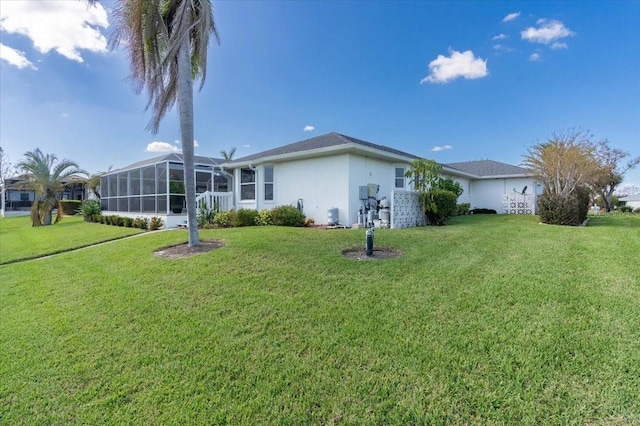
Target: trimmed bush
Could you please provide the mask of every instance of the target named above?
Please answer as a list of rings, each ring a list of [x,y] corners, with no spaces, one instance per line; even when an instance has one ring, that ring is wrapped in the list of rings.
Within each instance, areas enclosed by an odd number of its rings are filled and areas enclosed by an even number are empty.
[[[251,209],[240,209],[236,211],[235,217],[235,221],[231,225],[239,227],[246,226],[255,226],[259,217],[259,212],[255,210]]]
[[[564,197],[554,194],[544,193],[539,197],[538,204],[541,222],[549,224],[576,226],[581,225],[586,219],[589,207],[589,190],[580,188],[568,196]]]
[[[635,213],[640,213],[640,207],[636,208],[632,211]]]
[[[625,213],[632,213],[633,211],[633,207],[625,205],[623,206],[618,207],[618,208],[619,211]]]
[[[134,219],[130,217],[123,217],[124,226],[127,227],[133,227]]]
[[[221,227],[227,227],[231,226],[232,220],[232,216],[231,211],[221,211],[216,214],[213,220],[213,223]]]
[[[150,231],[154,231],[162,228],[164,224],[161,218],[157,217],[153,216],[155,217],[152,217],[149,223],[149,229]]]
[[[297,208],[290,206],[280,206],[271,210],[271,217],[273,225],[280,226],[287,226],[300,227],[304,226],[305,222],[305,216]]]
[[[79,210],[81,206],[82,202],[78,200],[61,200],[59,204],[62,208],[62,211],[63,215],[75,215]]]
[[[459,216],[462,215],[466,215],[469,214],[470,210],[470,203],[462,203],[457,205],[457,213],[455,213]]]
[[[260,226],[264,226],[273,225],[273,223],[271,215],[271,211],[267,209],[264,209],[259,212],[257,219],[256,217],[256,224]]]
[[[421,200],[424,207],[424,211],[428,221],[429,225],[440,226],[445,224],[447,219],[456,214],[457,210],[457,195],[451,191],[439,189],[431,189],[421,194]]]

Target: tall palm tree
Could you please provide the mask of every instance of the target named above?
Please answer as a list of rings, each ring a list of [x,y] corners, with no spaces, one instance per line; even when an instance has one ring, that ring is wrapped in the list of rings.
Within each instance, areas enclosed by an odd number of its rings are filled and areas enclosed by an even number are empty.
[[[220,151],[220,155],[226,160],[232,160],[234,156],[236,151],[236,147],[232,147],[228,152],[226,150],[222,150]]]
[[[25,159],[18,163],[17,167],[24,173],[21,177],[20,182],[20,186],[30,189],[35,191],[36,197],[32,207],[32,226],[51,225],[52,211],[58,203],[58,194],[64,190],[64,182],[73,177],[73,175],[86,172],[80,169],[77,163],[73,161],[65,159],[58,161],[57,156],[53,154],[45,154],[39,149],[25,153]]]
[[[219,41],[210,0],[119,0],[114,11],[116,19],[116,28],[112,42],[112,48],[123,42],[128,52],[132,70],[131,77],[136,84],[138,94],[145,88],[149,97],[147,108],[152,107],[154,113],[148,127],[154,134],[158,133],[160,122],[168,110],[178,103],[181,138],[183,149],[184,177],[189,229],[189,246],[199,245],[196,212],[196,200],[194,154],[193,79],[201,77],[200,90],[206,78],[207,53],[208,45],[211,34]]]

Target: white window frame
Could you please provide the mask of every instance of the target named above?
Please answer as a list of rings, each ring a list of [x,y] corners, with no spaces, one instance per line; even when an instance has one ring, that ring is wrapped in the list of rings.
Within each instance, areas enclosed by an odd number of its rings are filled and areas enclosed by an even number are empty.
[[[243,201],[255,201],[256,197],[256,170],[249,168],[244,168],[240,169],[240,200]],[[253,198],[243,198],[243,193],[242,189],[247,186],[248,186],[251,185],[254,187],[253,195],[254,194]],[[252,173],[253,173],[253,177],[254,177],[252,182],[243,182],[243,171],[248,171]]]
[[[274,173],[275,175],[275,169],[273,165],[267,165],[263,167],[264,173],[264,202],[274,202],[275,198],[275,178]],[[267,199],[267,186],[271,184],[271,199]],[[271,169],[271,180],[268,180],[267,175],[267,169]]]
[[[394,169],[394,189],[405,189],[406,187],[406,179],[405,175],[406,171],[406,167],[404,166],[396,166]],[[399,169],[403,170],[402,171],[402,175],[400,178],[397,174]],[[402,186],[398,186],[398,183],[399,179],[402,179]]]

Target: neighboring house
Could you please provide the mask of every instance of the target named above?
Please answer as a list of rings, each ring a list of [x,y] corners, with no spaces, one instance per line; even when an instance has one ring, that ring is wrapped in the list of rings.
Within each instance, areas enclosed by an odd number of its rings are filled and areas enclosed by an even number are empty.
[[[5,202],[4,206],[6,211],[29,211],[35,199],[35,191],[23,188],[19,183],[20,177],[9,178],[5,179]],[[78,200],[82,201],[86,199],[86,191],[84,183],[74,182],[69,182],[65,185],[65,189],[59,195],[59,199],[64,200]]]
[[[371,187],[377,200],[384,198],[391,200],[393,190],[412,190],[411,185],[405,175],[411,162],[421,157],[392,148],[361,140],[334,132],[232,160],[226,160],[196,156],[196,191],[198,200],[208,200],[208,207],[214,206],[222,210],[243,208],[261,210],[283,205],[297,206],[318,224],[328,224],[328,210],[338,209],[338,223],[348,226],[358,223],[359,213],[363,207],[361,187]],[[182,154],[172,153],[140,162],[106,174],[101,179],[101,201],[104,214],[116,214],[134,216],[143,214],[161,216],[169,228],[185,223]],[[505,213],[503,196],[518,194],[527,186],[527,194],[534,194],[535,183],[525,169],[487,160],[464,163],[443,164],[443,174],[459,181],[463,186],[464,192],[459,202],[469,202],[472,208],[488,208]]]
[[[443,171],[463,184],[464,192],[458,200],[459,203],[470,203],[472,209],[477,208],[493,209],[500,213],[506,213],[509,208],[504,204],[519,195],[526,195],[531,197],[524,197],[534,210],[531,214],[535,213],[535,199],[538,194],[538,184],[527,169],[491,160],[479,160],[475,161],[443,164]]]
[[[629,206],[633,208],[635,210],[636,208],[640,208],[640,194],[635,194],[637,195],[631,195],[619,198],[619,205],[622,206]]]

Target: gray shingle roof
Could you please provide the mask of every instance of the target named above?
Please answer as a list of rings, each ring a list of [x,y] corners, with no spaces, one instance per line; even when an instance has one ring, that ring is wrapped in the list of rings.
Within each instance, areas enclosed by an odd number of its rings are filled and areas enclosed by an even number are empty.
[[[622,197],[619,198],[620,201],[624,201],[626,202],[631,201],[635,202],[636,201],[640,201],[640,194],[633,194],[635,195],[630,195]]]
[[[475,175],[481,177],[501,176],[524,175],[531,175],[530,171],[524,168],[503,163],[491,160],[478,160],[476,161],[461,162],[442,164],[446,167],[461,171],[465,173]]]
[[[334,132],[297,142],[274,148],[230,161],[230,163],[252,161],[267,157],[296,153],[324,148],[343,145],[354,144],[376,149],[390,153],[416,159],[420,157],[399,150],[365,141]]]

